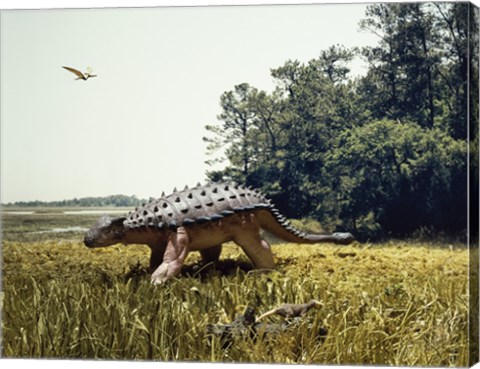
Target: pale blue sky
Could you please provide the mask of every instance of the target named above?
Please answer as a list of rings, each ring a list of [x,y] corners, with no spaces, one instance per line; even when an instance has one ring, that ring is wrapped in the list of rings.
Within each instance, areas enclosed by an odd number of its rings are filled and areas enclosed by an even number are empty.
[[[270,91],[273,87],[270,69],[283,65],[286,60],[293,59],[305,62],[318,56],[320,51],[334,44],[342,44],[348,47],[372,44],[378,42],[374,35],[359,31],[358,22],[364,15],[366,4],[319,4],[317,5],[220,7],[54,10],[10,10],[1,12],[1,202],[39,200],[48,201],[79,197],[118,194],[158,197],[162,191],[170,192],[174,186],[194,185],[205,178],[205,145],[201,138],[207,133],[203,126],[217,122],[220,94],[240,83],[247,82],[256,87]],[[75,76],[62,69],[62,64],[84,70],[90,65],[98,77],[85,81],[74,81]],[[364,69],[358,63],[354,65],[354,73],[363,73]]]

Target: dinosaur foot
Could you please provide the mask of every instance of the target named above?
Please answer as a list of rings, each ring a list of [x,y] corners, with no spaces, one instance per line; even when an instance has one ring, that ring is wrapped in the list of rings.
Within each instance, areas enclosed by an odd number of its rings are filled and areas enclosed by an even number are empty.
[[[172,278],[177,274],[178,274],[177,268],[175,267],[175,263],[169,262],[164,262],[157,268],[151,276],[151,283],[154,285],[161,285],[165,283]]]

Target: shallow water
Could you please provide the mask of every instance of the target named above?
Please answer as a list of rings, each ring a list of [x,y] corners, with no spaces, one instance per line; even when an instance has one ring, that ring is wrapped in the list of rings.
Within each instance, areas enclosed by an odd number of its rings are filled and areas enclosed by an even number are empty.
[[[96,209],[98,210],[81,210],[63,211],[63,214],[70,215],[81,215],[81,214],[85,215],[89,215],[100,214],[98,215],[105,214],[125,214],[128,212],[124,209],[120,210],[116,209],[108,210],[100,210]]]
[[[73,232],[85,232],[89,229],[87,228],[76,226],[70,226],[72,227],[54,228],[47,230],[31,232],[30,233],[38,234],[49,233],[54,233]]]
[[[46,215],[55,214],[76,215],[94,215],[99,214],[97,215],[108,214],[125,214],[129,212],[124,209],[105,209],[103,210],[99,209],[91,210],[71,210],[47,212],[43,211],[42,212],[32,211],[2,211],[1,213],[5,215]]]
[[[2,211],[2,214],[15,215],[30,215],[34,214],[34,211]]]

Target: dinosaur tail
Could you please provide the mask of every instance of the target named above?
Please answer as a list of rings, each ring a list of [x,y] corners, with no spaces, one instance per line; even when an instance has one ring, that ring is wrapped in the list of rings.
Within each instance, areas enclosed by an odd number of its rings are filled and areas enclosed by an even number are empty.
[[[318,243],[324,243],[349,244],[355,240],[352,234],[348,233],[318,234],[310,234],[299,230],[291,226],[285,217],[283,217],[276,209],[264,209],[259,212],[257,216],[261,227],[275,236],[288,242],[313,244]]]

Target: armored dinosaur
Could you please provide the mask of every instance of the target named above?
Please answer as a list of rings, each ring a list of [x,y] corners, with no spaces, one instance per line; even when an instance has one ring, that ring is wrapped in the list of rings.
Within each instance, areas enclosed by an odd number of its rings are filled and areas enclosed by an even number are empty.
[[[180,272],[185,259],[190,251],[200,251],[203,262],[214,262],[218,260],[224,242],[233,241],[241,247],[257,269],[271,269],[275,267],[273,256],[268,242],[261,238],[259,231],[261,228],[286,241],[296,243],[312,243],[330,242],[341,244],[350,244],[355,238],[349,233],[317,234],[308,234],[292,227],[287,220],[261,192],[237,184],[227,183],[214,183],[203,186],[200,184],[190,190],[187,185],[183,191],[177,191],[176,187],[168,197],[163,192],[160,198],[153,200],[124,217],[112,218],[103,215],[85,235],[84,244],[91,248],[109,246],[119,243],[128,244],[146,244],[151,248],[150,265],[152,283],[161,284],[169,280]]]

